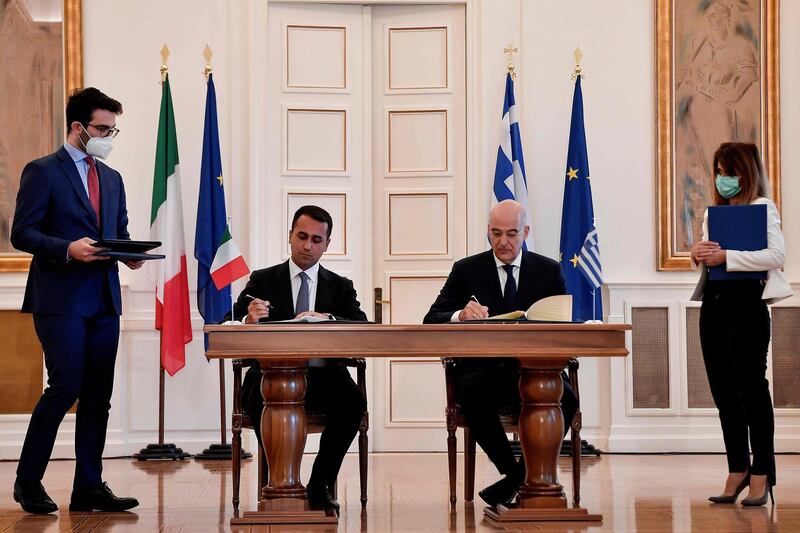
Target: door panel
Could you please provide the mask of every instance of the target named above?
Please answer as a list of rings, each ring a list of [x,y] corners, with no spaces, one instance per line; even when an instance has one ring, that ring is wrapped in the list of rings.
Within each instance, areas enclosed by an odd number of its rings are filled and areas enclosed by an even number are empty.
[[[267,148],[266,205],[255,208],[260,217],[252,231],[266,241],[270,265],[289,257],[287,237],[293,212],[301,205],[312,203],[330,210],[334,220],[331,246],[323,258],[323,265],[354,280],[364,311],[372,314],[372,287],[381,286],[387,302],[381,312],[390,323],[420,323],[444,282],[454,260],[466,255],[466,148],[465,14],[463,6],[359,6],[339,4],[269,3],[268,93],[265,97],[269,111]],[[375,450],[445,450],[444,413],[444,373],[437,358],[369,361],[370,442]],[[316,449],[316,438],[309,436],[309,450]]]
[[[372,146],[373,278],[383,289],[390,303],[384,305],[385,322],[396,324],[419,324],[437,295],[454,261],[466,254],[466,185],[465,42],[463,6],[382,6],[372,8]],[[445,388],[443,367],[438,359],[422,358],[411,360],[379,360],[374,363],[372,438],[376,451],[402,450],[421,451],[446,449],[446,435],[444,427]]]

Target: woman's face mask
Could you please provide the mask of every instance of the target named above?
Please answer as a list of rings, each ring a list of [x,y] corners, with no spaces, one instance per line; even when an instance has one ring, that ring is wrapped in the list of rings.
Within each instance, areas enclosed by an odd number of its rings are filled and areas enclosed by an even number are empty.
[[[719,174],[717,174],[715,182],[716,189],[722,197],[729,199],[737,195],[741,190],[740,183],[740,178],[737,176],[726,176]]]

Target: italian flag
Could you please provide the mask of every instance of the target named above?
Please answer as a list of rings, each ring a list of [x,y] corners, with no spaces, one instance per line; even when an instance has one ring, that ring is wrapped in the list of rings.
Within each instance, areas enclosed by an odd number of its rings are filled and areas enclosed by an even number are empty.
[[[152,262],[156,268],[156,329],[161,330],[161,365],[171,377],[185,365],[185,345],[192,340],[187,270],[180,187],[178,150],[174,115],[168,75],[163,82],[156,151],[151,213],[151,239],[163,242],[158,252],[165,255],[165,260]]]
[[[211,277],[217,289],[220,290],[237,280],[249,274],[249,269],[238,247],[232,237],[228,227],[227,227],[214,257],[210,270]]]

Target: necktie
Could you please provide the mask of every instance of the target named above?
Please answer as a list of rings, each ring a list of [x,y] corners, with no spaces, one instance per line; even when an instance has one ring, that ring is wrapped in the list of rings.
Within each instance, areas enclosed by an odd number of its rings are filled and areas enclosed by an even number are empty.
[[[516,298],[517,290],[517,286],[513,274],[514,265],[503,265],[502,268],[507,272],[506,281],[504,289],[504,299],[508,309],[512,309]]]
[[[298,314],[302,312],[309,311],[309,287],[308,283],[309,277],[305,272],[301,272],[297,275],[300,277],[301,283],[297,297],[296,304],[295,313]]]
[[[85,160],[88,166],[87,180],[89,199],[91,205],[95,212],[97,226],[100,227],[100,203],[99,180],[95,161],[91,156],[87,156]]]

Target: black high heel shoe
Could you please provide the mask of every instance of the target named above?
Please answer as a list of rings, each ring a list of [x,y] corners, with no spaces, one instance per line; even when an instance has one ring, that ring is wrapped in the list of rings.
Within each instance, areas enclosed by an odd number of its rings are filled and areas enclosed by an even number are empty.
[[[768,495],[773,507],[775,504],[772,487],[772,485],[768,485],[764,493],[761,497],[757,499],[753,498],[746,498],[741,502],[743,506],[762,506],[766,504]]]
[[[712,496],[707,499],[713,503],[735,503],[738,497],[743,490],[749,485],[750,479],[750,474],[748,473],[736,489],[733,495],[726,495]],[[766,500],[760,504],[761,505],[766,502]]]

